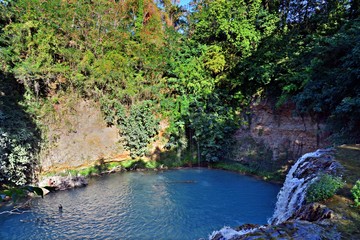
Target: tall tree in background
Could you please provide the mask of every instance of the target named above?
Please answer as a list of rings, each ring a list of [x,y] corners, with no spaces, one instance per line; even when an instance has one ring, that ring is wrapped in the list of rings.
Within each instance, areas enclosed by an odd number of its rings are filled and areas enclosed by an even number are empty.
[[[276,15],[270,13],[264,6],[261,1],[225,1],[219,0],[209,1],[205,0],[191,2],[192,7],[189,19],[189,29],[184,35],[185,40],[182,46],[178,51],[173,53],[170,63],[170,68],[167,73],[166,78],[172,96],[176,101],[178,113],[173,115],[173,123],[178,123],[178,129],[175,133],[186,131],[190,140],[195,142],[200,159],[211,161],[215,161],[226,157],[231,140],[231,135],[241,122],[241,108],[246,107],[251,99],[251,91],[243,89],[243,82],[233,73],[234,67],[252,54],[256,50],[263,39],[270,36],[275,29],[278,19]],[[174,140],[182,138],[173,136]]]
[[[281,22],[278,29],[273,35],[266,39],[256,51],[244,61],[240,62],[235,69],[239,76],[248,88],[262,89],[265,97],[275,100],[277,106],[290,101],[296,104],[298,114],[307,114],[313,116],[315,122],[326,121],[328,127],[327,131],[331,134],[334,141],[351,143],[360,141],[357,127],[360,123],[356,113],[358,105],[357,97],[359,73],[354,69],[358,69],[357,44],[358,19],[353,17],[357,7],[356,1],[308,1],[304,2],[288,1],[284,9],[280,3],[280,9],[287,10],[279,15],[286,16]],[[341,122],[340,118],[349,119]]]

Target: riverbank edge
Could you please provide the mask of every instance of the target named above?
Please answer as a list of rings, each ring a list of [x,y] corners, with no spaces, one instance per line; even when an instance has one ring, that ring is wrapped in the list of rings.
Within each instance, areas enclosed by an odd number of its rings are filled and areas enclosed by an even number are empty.
[[[102,176],[102,175],[120,172],[135,171],[159,171],[201,167],[213,169],[219,169],[229,171],[248,176],[264,181],[276,184],[282,184],[285,178],[285,174],[279,172],[279,170],[272,172],[261,169],[256,169],[237,162],[222,161],[218,162],[200,162],[185,160],[186,161],[177,162],[177,164],[168,165],[165,163],[151,160],[141,159],[129,159],[127,160],[101,163],[86,167],[77,168],[73,168],[57,172],[47,172],[39,176],[39,179],[54,176],[82,176],[88,178]]]
[[[261,180],[277,184],[282,184],[282,181],[276,181],[272,178],[267,177],[274,173],[267,172],[257,172],[257,170],[248,167],[239,163],[227,162],[210,163],[208,162],[197,162],[197,159],[191,160],[187,159],[180,161],[176,161],[171,164],[167,164],[163,162],[159,162],[154,160],[142,159],[127,159],[121,161],[105,162],[101,159],[97,164],[85,167],[71,168],[55,172],[44,172],[38,176],[37,181],[32,183],[33,186],[37,186],[42,188],[46,187],[50,187],[54,189],[54,191],[71,189],[72,188],[82,187],[86,186],[85,182],[90,178],[96,178],[105,175],[115,173],[133,171],[157,171],[176,170],[181,169],[203,167],[203,168],[218,169],[234,172]],[[23,199],[17,199],[18,205],[29,200],[29,198],[34,197],[34,194],[24,194]],[[0,204],[0,208],[5,205],[7,205],[12,200],[12,196],[5,196]],[[12,188],[12,190],[16,191],[21,188],[20,186],[17,188]],[[0,194],[4,195],[4,190],[0,190]],[[45,188],[44,195],[45,195],[49,192]],[[67,184],[68,181],[75,182],[72,184]],[[77,184],[77,179],[79,179],[79,184]]]

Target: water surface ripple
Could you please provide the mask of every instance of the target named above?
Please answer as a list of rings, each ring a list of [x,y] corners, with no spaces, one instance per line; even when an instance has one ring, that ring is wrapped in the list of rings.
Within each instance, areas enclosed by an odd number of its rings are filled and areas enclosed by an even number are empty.
[[[250,177],[220,170],[198,169],[184,169],[162,172],[132,172],[108,175],[90,182],[88,186],[83,188],[59,192],[45,196],[44,199],[38,198],[32,202],[32,211],[26,214],[6,216],[0,214],[0,239],[129,239],[164,239],[179,240],[207,238],[210,233],[225,226],[236,226],[247,223],[265,224],[268,218],[272,215],[280,186],[260,181]],[[61,203],[64,211],[59,212],[58,207]]]

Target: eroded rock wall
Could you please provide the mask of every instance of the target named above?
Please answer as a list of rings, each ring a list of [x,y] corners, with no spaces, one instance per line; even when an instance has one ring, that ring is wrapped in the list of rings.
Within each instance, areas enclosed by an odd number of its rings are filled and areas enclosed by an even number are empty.
[[[128,157],[127,153],[119,142],[120,138],[118,129],[114,126],[108,127],[105,122],[101,113],[99,104],[92,101],[81,100],[77,99],[74,104],[54,104],[54,111],[46,118],[47,126],[47,131],[46,135],[47,143],[43,148],[41,156],[41,167],[43,172],[58,171],[86,166],[93,165],[99,160],[115,158],[121,156]]]
[[[46,143],[42,148],[40,159],[41,171],[43,174],[49,172],[60,172],[60,171],[87,167],[108,162],[123,161],[131,158],[130,152],[124,149],[118,127],[114,126],[107,126],[100,108],[100,104],[90,100],[84,100],[74,96],[69,96],[70,99],[58,104],[53,104],[53,109],[42,121],[48,126],[45,135]],[[157,159],[160,152],[163,151],[166,140],[163,136],[164,131],[168,126],[167,121],[163,120],[160,124],[159,134],[152,143],[148,145],[149,152],[149,156],[143,157],[145,159],[149,158],[155,160]]]
[[[301,116],[296,113],[294,105],[289,103],[284,105],[277,109],[275,109],[274,105],[265,101],[253,104],[251,107],[250,124],[247,128],[241,129],[236,133],[236,137],[241,146],[240,147],[241,151],[251,151],[252,148],[254,152],[265,151],[271,152],[265,156],[274,160],[285,159],[283,160],[296,159],[305,153],[313,151],[319,148],[323,148],[330,145],[326,140],[328,134],[325,130],[325,125],[322,123],[316,122],[309,116]],[[255,148],[253,144],[248,145],[253,140],[256,146]],[[238,160],[241,159],[241,155]]]

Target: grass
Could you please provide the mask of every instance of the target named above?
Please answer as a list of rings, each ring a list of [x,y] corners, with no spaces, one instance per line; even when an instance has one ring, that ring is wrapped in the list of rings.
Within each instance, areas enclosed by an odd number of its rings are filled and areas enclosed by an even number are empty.
[[[358,179],[360,179],[360,145],[342,145],[337,148],[337,151],[335,156],[336,160],[340,162],[344,168],[344,172],[343,177],[347,184],[346,183],[345,189],[346,191],[342,193],[345,197],[350,197],[350,190]]]
[[[263,170],[259,167],[254,168],[256,167],[249,166],[236,162],[217,162],[210,165],[211,167],[232,171],[237,172],[242,174],[246,174],[254,176],[259,177],[264,180],[268,181],[279,182],[283,182],[284,180],[284,175],[277,171],[272,172]]]
[[[326,201],[325,203],[329,208],[333,210],[337,213],[341,215],[340,219],[337,222],[337,228],[340,232],[342,236],[342,239],[360,239],[360,207],[355,207],[354,204],[352,195],[350,191],[354,185],[356,181],[360,178],[360,145],[343,145],[338,147],[335,156],[336,160],[340,162],[344,168],[343,180],[345,180],[346,184],[344,188],[336,195],[332,198]]]

